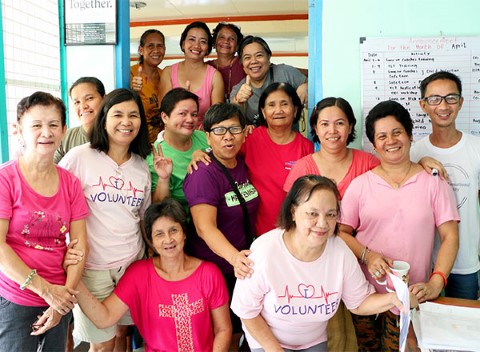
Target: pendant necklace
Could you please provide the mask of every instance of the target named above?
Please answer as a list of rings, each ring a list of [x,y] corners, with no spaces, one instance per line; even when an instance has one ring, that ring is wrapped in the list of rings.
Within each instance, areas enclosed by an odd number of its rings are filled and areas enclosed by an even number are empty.
[[[226,102],[230,102],[231,85],[232,73],[232,69],[233,63],[235,59],[235,55],[234,58],[231,60],[229,65],[227,66],[229,67],[228,84],[225,90],[225,100]],[[215,61],[217,71],[219,71],[218,58]]]
[[[387,180],[392,186],[392,188],[396,190],[399,189],[406,179],[409,174],[412,167],[412,163],[410,161],[409,167],[407,171],[403,177],[399,182],[395,181],[386,171],[381,165],[381,167],[383,172],[387,178]]]

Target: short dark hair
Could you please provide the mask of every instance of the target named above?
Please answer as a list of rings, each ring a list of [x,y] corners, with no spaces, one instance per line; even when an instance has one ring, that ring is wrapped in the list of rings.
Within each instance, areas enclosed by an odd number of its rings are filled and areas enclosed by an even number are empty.
[[[412,135],[413,127],[413,122],[409,113],[407,109],[403,107],[400,103],[392,100],[388,100],[379,103],[371,109],[367,116],[365,120],[365,126],[366,134],[370,142],[374,145],[375,129],[375,123],[379,120],[388,116],[393,116],[404,128],[407,134],[411,139]]]
[[[268,45],[264,39],[260,37],[249,35],[242,40],[242,41],[239,46],[238,51],[240,61],[242,61],[242,57],[244,48],[248,45],[254,43],[258,43],[263,49],[267,55],[268,59],[272,56],[272,52]]]
[[[295,89],[289,83],[281,82],[276,82],[269,85],[262,93],[260,97],[258,106],[259,118],[259,125],[267,125],[266,119],[261,110],[265,108],[266,100],[271,93],[278,91],[283,91],[289,96],[291,100],[293,105],[297,108],[296,114],[294,117],[293,125],[299,121],[303,111],[303,105]]]
[[[147,245],[153,252],[154,256],[158,255],[153,245],[152,235],[152,231],[153,223],[158,219],[162,217],[167,217],[175,222],[180,224],[185,235],[187,235],[187,217],[186,212],[184,208],[176,199],[170,198],[166,198],[159,202],[150,205],[145,212],[144,217],[144,223],[145,231],[143,236],[145,241]]]
[[[109,143],[107,131],[105,129],[106,120],[108,112],[113,106],[128,101],[134,101],[137,105],[139,109],[141,122],[138,134],[129,146],[129,151],[136,154],[145,159],[147,155],[151,152],[148,136],[148,130],[146,118],[141,99],[137,93],[128,89],[122,88],[114,90],[107,95],[103,101],[99,111],[90,135],[91,148],[108,153],[109,147]]]
[[[223,22],[219,22],[212,32],[213,42],[215,44],[219,33],[223,28],[227,28],[234,32],[237,37],[237,49],[243,39],[243,35],[241,31],[240,27],[232,23]]]
[[[337,217],[340,218],[340,211],[339,192],[334,181],[326,177],[317,175],[306,175],[298,178],[293,184],[282,204],[278,222],[279,227],[287,231],[295,228],[296,226],[293,216],[294,207],[298,206],[309,200],[315,191],[320,190],[327,190],[332,192],[336,198],[336,205]],[[338,223],[335,228],[334,234],[338,234]]]
[[[210,132],[213,125],[220,123],[231,118],[238,118],[240,124],[242,128],[245,128],[247,121],[243,113],[238,105],[224,102],[219,103],[215,104],[208,109],[205,115],[203,122],[203,127],[206,132]]]
[[[85,83],[94,85],[96,90],[100,95],[102,97],[104,97],[106,92],[105,93],[105,89],[104,85],[98,78],[94,77],[90,77],[86,76],[87,77],[81,77],[74,82],[71,86],[69,90],[69,94],[71,97],[72,91],[73,89],[80,84],[84,84]]]
[[[29,110],[34,107],[38,105],[46,107],[47,106],[53,106],[59,111],[61,119],[61,123],[62,127],[66,125],[66,110],[65,106],[63,102],[60,98],[55,97],[51,94],[46,92],[38,91],[28,96],[23,98],[17,105],[17,122],[20,123],[23,115]]]
[[[425,98],[425,94],[427,89],[427,86],[432,82],[436,80],[449,80],[453,81],[456,85],[460,96],[462,95],[462,86],[461,79],[456,75],[450,72],[444,71],[439,71],[435,73],[434,73],[423,79],[420,85],[421,98]]]
[[[316,133],[316,128],[320,112],[325,108],[334,106],[339,108],[346,116],[350,126],[352,126],[352,130],[349,135],[347,139],[347,145],[355,140],[356,136],[355,126],[356,124],[356,119],[352,108],[350,104],[344,99],[340,97],[327,97],[318,102],[311,114],[310,119],[311,134],[313,142],[320,143],[319,139]]]
[[[197,106],[197,110],[199,107],[199,99],[197,95],[183,88],[179,87],[180,88],[175,88],[166,93],[162,100],[160,108],[160,112],[162,112],[169,116],[175,107],[178,102],[191,99],[194,100]]]
[[[157,34],[161,36],[165,44],[165,38],[164,34],[160,31],[156,29],[148,29],[142,34],[140,38],[139,45],[140,47],[144,47],[148,36],[151,34]],[[142,64],[143,64],[144,60],[143,55],[140,55],[139,53],[139,63]]]
[[[211,52],[213,47],[213,40],[210,29],[209,28],[206,24],[205,22],[197,21],[195,21],[186,26],[184,30],[181,35],[180,42],[180,47],[182,51],[183,52],[184,52],[183,45],[186,39],[186,37],[189,31],[194,28],[199,28],[205,31],[207,35],[208,41],[208,49],[207,54],[208,56]]]

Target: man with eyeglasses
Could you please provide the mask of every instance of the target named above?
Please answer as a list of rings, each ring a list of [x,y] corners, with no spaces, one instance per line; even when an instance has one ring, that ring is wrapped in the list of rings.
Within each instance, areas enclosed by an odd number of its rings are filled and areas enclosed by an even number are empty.
[[[443,163],[448,173],[449,181],[455,193],[461,221],[459,225],[459,249],[455,263],[447,282],[444,294],[448,297],[471,299],[478,299],[478,273],[480,269],[479,255],[480,233],[480,220],[478,210],[479,199],[480,161],[480,138],[458,130],[455,123],[458,114],[462,107],[463,101],[461,79],[451,72],[439,71],[425,78],[420,85],[421,96],[420,105],[423,111],[429,115],[432,125],[432,133],[414,144],[411,150],[411,159],[415,162],[425,156],[432,157]],[[434,255],[434,260],[439,249],[436,245]],[[443,273],[438,273],[438,275],[443,277]],[[436,271],[431,275],[437,275]]]

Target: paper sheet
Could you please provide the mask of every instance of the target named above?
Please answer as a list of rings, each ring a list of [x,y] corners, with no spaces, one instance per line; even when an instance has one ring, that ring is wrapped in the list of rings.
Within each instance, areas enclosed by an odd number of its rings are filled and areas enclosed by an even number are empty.
[[[412,311],[412,321],[417,340],[418,346],[423,349],[434,349],[464,351],[480,351],[480,309],[438,304],[430,302],[425,302],[420,305],[420,311]]]
[[[401,279],[394,275],[388,272],[393,283],[397,297],[401,300],[404,307],[405,307],[405,311],[400,313],[400,327],[399,348],[400,352],[405,352],[406,343],[410,321],[410,299],[408,287]]]

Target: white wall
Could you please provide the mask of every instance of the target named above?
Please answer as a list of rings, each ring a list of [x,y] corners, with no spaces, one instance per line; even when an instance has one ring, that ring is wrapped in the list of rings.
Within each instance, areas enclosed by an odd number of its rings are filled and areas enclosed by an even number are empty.
[[[100,79],[103,83],[107,93],[115,88],[115,45],[83,45],[81,46],[66,46],[67,78],[67,86],[69,87],[79,78],[85,76],[92,76]],[[75,118],[70,118],[70,128],[79,125],[79,121]],[[71,112],[71,104],[69,100],[68,105]],[[70,114],[70,116],[75,116],[75,114]]]

